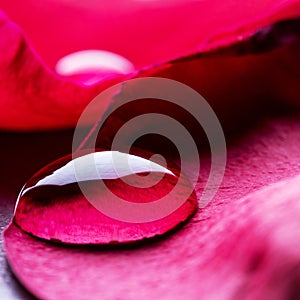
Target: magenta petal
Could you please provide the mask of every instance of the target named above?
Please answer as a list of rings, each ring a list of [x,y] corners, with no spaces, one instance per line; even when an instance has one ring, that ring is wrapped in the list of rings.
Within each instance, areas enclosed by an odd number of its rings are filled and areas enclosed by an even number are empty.
[[[103,89],[115,82],[113,78],[109,79],[105,83],[93,88],[84,88],[69,81],[64,80],[47,68],[28,44],[22,31],[3,14],[0,11],[0,50],[1,54],[0,61],[0,96],[1,100],[0,107],[1,114],[0,123],[0,128],[4,129],[17,130],[52,129],[66,127],[73,127],[84,108],[94,96]]]
[[[265,185],[299,173],[299,121],[273,123],[257,131],[262,135],[247,136],[247,143],[232,146],[224,183],[214,201],[197,215],[190,224],[177,234],[164,241],[144,248],[127,250],[106,250],[102,248],[75,248],[56,245],[33,238],[12,224],[5,232],[5,245],[8,259],[12,269],[26,287],[40,298],[100,298],[113,299],[134,296],[139,292],[143,298],[167,299],[195,298],[222,299],[244,298],[255,299],[299,299],[299,265],[300,261],[298,249],[300,228],[299,219],[299,176],[243,198],[240,198]],[[284,101],[298,104],[299,85],[297,63],[299,59],[299,39],[284,40],[276,49],[264,53],[261,43],[252,52],[251,41],[256,41],[254,31],[262,26],[289,17],[299,16],[299,1],[278,2],[278,7],[284,9],[268,18],[263,12],[263,18],[239,31],[239,25],[231,31],[226,28],[224,34],[211,34],[212,38],[194,46],[202,52],[218,49],[219,53],[210,52],[203,55],[187,56],[167,64],[141,71],[138,76],[164,76],[185,82],[199,90],[221,113],[230,107],[230,115],[226,117],[232,120],[232,112],[255,116],[255,109],[262,107],[261,98],[266,102],[265,109],[272,108],[274,101]],[[43,67],[35,58],[26,46],[20,47],[19,56],[5,49],[15,44],[10,41],[3,44],[4,53],[12,54],[13,59],[4,59],[4,88],[2,92],[6,100],[14,99],[17,103],[3,102],[3,116],[2,128],[15,129],[53,128],[63,126],[72,126],[90,96],[103,88],[102,83],[96,88],[86,89],[65,81]],[[250,35],[248,47],[220,49],[237,41],[240,37],[247,40]],[[25,87],[19,97],[15,83],[11,86],[6,75],[11,74],[15,81]],[[40,77],[38,87],[45,86],[46,95],[38,90],[29,79]],[[20,68],[24,61],[30,66],[23,78]],[[21,63],[13,64],[17,57],[21,57]],[[202,190],[202,180],[197,187]],[[241,19],[245,19],[245,14],[240,14]],[[15,32],[15,27],[7,26]],[[237,56],[240,52],[247,55]],[[44,111],[47,115],[42,117]]]
[[[2,7],[7,14],[23,28],[30,41],[45,61],[52,69],[60,58],[75,51],[90,49],[107,50],[124,56],[139,68],[164,61],[187,54],[196,52],[197,48],[209,48],[221,38],[223,47],[254,32],[261,27],[268,25],[279,20],[299,16],[299,1],[265,0],[254,0],[242,3],[238,0],[207,0],[201,1],[183,0],[147,1],[126,0],[104,1],[88,0],[83,3],[75,1],[45,0],[42,4],[32,0],[18,0],[13,2],[9,0],[2,0]]]
[[[86,49],[108,50],[126,57],[137,67],[142,67],[149,64],[154,67],[148,67],[150,76],[170,76],[157,71],[156,63],[184,57],[183,61],[196,54],[206,53],[216,49],[230,48],[232,44],[246,40],[251,37],[260,29],[277,21],[298,17],[300,13],[299,1],[277,2],[272,1],[265,3],[257,1],[251,6],[238,6],[235,1],[226,2],[222,5],[205,1],[186,3],[179,1],[173,6],[163,4],[160,10],[139,1],[133,2],[145,22],[145,29],[136,30],[136,23],[132,21],[132,14],[136,15],[136,11],[127,4],[122,2],[126,9],[118,11],[126,21],[132,35],[132,42],[120,42],[111,31],[107,30],[102,26],[94,26],[99,22],[104,23],[100,17],[94,18],[85,25],[93,29],[88,36],[85,30],[79,34],[70,24],[81,26],[78,22],[74,22],[79,11],[71,7],[68,15],[63,12],[70,22],[64,26],[51,22],[59,19],[53,16],[60,12],[60,5],[54,1],[43,7],[45,15],[38,13],[38,19],[47,27],[41,30],[41,25],[34,24],[31,14],[33,9],[27,2],[19,1],[24,9],[20,10],[19,6],[10,6],[10,1],[5,4],[6,11],[12,16],[16,13],[15,7],[21,12],[21,16],[17,14],[14,18],[22,26],[31,25],[25,30],[33,45],[43,45],[43,49],[36,47],[43,60],[38,57],[24,37],[24,33],[17,26],[1,13],[1,40],[0,47],[2,55],[0,59],[0,96],[2,100],[0,106],[2,113],[0,128],[14,130],[37,130],[73,127],[83,109],[99,92],[115,83],[122,81],[125,77],[115,73],[103,74],[101,70],[92,74],[76,74],[67,78],[62,78],[49,69],[46,64],[53,68],[57,61],[71,52]],[[192,82],[196,79],[194,72],[186,71],[189,67],[182,63],[174,78],[178,80],[184,78],[183,82]],[[46,34],[47,29],[57,31],[57,25],[62,32],[61,41],[56,43],[48,41],[50,36],[57,38],[56,34]],[[205,75],[204,81],[215,75],[210,74],[211,66],[208,70],[200,65],[192,67]],[[107,11],[97,5],[97,9],[94,9],[94,1],[91,6],[86,6],[87,11],[93,14],[102,11],[107,15]],[[205,85],[202,80],[197,89],[206,97],[215,97],[207,93]],[[153,18],[164,23],[154,22],[160,28],[156,31],[162,35],[145,34],[149,31],[153,32]],[[271,70],[272,75],[276,77],[275,82],[270,82],[271,88],[281,80],[280,72]],[[279,87],[278,93],[288,93],[291,98],[294,93],[294,89]],[[144,45],[141,50],[140,35],[150,43],[146,51]],[[81,84],[74,84],[81,81],[98,83],[94,86],[89,88]],[[75,36],[74,42],[79,44],[67,50],[73,40],[69,38],[71,30]],[[215,10],[218,6],[218,22],[210,17],[212,13],[216,17]],[[258,97],[265,97],[265,89],[259,89]],[[89,43],[90,39],[102,42],[101,46]],[[115,10],[116,1],[108,5],[110,9]],[[148,36],[159,37],[158,40],[148,40]],[[145,12],[150,12],[148,20],[144,20]],[[258,67],[254,76],[262,76]],[[127,35],[123,35],[124,29],[119,31],[119,23],[117,22],[119,32],[128,39]],[[166,10],[171,20],[164,19]],[[178,13],[185,22],[178,22]],[[108,103],[104,103],[100,115],[105,109]],[[232,80],[240,79],[238,72]],[[181,28],[174,35],[176,25]],[[249,22],[245,22],[246,14],[249,15]],[[168,68],[170,64],[164,62],[164,67]],[[190,28],[200,29],[194,33]],[[230,54],[229,59],[226,68],[230,67]],[[249,63],[251,72],[253,68],[253,63]],[[243,81],[239,89],[244,90]],[[162,24],[166,27],[164,32],[161,28]],[[241,69],[246,74],[248,69]],[[102,28],[100,32],[96,32],[98,28]],[[221,103],[220,99],[212,99]],[[43,31],[42,37],[38,34]],[[37,2],[32,2],[33,7]],[[65,23],[67,18],[62,18]],[[298,51],[296,47],[295,56]],[[65,49],[60,49],[60,45]],[[115,46],[120,45],[120,49]]]
[[[75,299],[101,298],[106,299],[120,299],[142,295],[146,299],[197,299],[200,295],[205,299],[273,299],[299,299],[299,265],[300,259],[298,250],[300,226],[299,188],[300,178],[293,176],[300,173],[300,160],[299,156],[300,126],[298,117],[265,121],[243,138],[234,141],[229,148],[227,170],[223,183],[211,205],[200,211],[182,230],[162,241],[136,248],[108,249],[101,247],[73,247],[44,242],[28,235],[13,224],[4,233],[6,254],[13,271],[27,288],[38,297],[44,299],[56,299],[60,297]],[[204,176],[209,170],[209,162],[202,160]],[[258,191],[257,190],[267,185],[284,179],[286,180]],[[198,187],[201,191],[204,183],[200,181]]]
[[[299,108],[299,99],[300,87],[299,83],[300,71],[298,67],[300,63],[300,33],[298,29],[300,25],[300,19],[294,19],[274,24],[259,31],[255,35],[240,43],[235,44],[230,47],[207,53],[201,53],[185,57],[163,64],[143,69],[132,76],[136,78],[158,77],[167,78],[183,83],[199,92],[209,103],[218,117],[225,133],[238,131],[244,126],[248,126],[265,114],[280,108],[293,107]],[[126,85],[129,92],[120,90],[108,107],[112,110],[117,106],[122,108],[111,114],[102,127],[99,135],[98,146],[109,146],[118,130],[129,120],[135,117],[152,112],[170,116],[188,128],[196,141],[200,140],[200,143],[203,147],[203,139],[197,126],[191,120],[190,116],[164,102],[154,101],[150,99],[143,99],[125,106],[121,93],[130,93],[130,89],[135,90],[135,83],[129,81]],[[128,132],[124,139],[136,135],[141,129],[141,124],[139,128],[132,128],[132,132]],[[146,147],[150,145],[139,145],[139,147]],[[164,127],[166,125],[160,122],[160,126]]]
[[[120,299],[142,293],[145,299],[183,299],[195,299],[200,295],[205,299],[245,299],[285,299],[291,294],[295,300],[299,295],[299,270],[300,256],[298,248],[299,243],[300,221],[299,188],[300,176],[286,182],[282,182],[250,195],[234,203],[220,218],[213,217],[214,221],[194,224],[194,229],[185,230],[184,239],[176,238],[147,247],[128,250],[115,250],[67,248],[38,240],[25,233],[12,223],[4,233],[5,247],[10,265],[22,283],[34,294],[43,299],[56,299],[60,297],[75,299]],[[195,230],[206,226],[206,233]]]

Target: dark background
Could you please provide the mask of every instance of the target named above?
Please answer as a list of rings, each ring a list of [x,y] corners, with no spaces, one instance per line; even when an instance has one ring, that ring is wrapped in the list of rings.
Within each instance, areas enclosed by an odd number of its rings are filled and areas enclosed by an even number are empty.
[[[3,243],[2,232],[10,221],[13,215],[14,206],[19,192],[26,181],[37,171],[43,166],[64,155],[71,153],[73,131],[64,131],[36,133],[22,133],[0,132],[1,149],[0,152],[0,213],[0,228],[1,232],[0,243],[0,300],[29,299],[36,299],[29,293],[28,293],[13,275],[6,260],[3,248]]]

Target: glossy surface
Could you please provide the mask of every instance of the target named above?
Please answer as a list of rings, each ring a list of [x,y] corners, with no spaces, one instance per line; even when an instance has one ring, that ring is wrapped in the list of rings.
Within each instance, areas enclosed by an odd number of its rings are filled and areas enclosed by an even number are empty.
[[[11,266],[27,288],[42,298],[57,298],[55,293],[59,290],[74,298],[84,296],[90,298],[96,295],[108,299],[123,298],[124,294],[134,297],[142,286],[142,295],[154,298],[179,297],[185,293],[191,297],[203,296],[221,298],[283,299],[299,299],[299,252],[292,252],[299,246],[299,207],[295,201],[285,201],[291,189],[285,186],[276,192],[275,201],[280,195],[284,205],[275,207],[266,205],[273,195],[267,194],[240,202],[240,198],[271,183],[299,174],[299,116],[296,118],[271,120],[256,128],[251,134],[247,133],[238,141],[230,144],[229,163],[223,185],[213,203],[198,215],[184,228],[168,239],[130,251],[113,251],[103,248],[100,252],[86,251],[65,251],[67,247],[58,247],[58,253],[69,253],[66,259],[74,268],[65,272],[62,255],[55,262],[49,252],[56,246],[33,239],[12,224],[7,232]],[[197,59],[187,58],[178,63],[147,70],[143,75],[171,77],[199,88],[222,116],[240,130],[242,121],[257,119],[264,103],[264,109],[269,112],[279,103],[295,103],[299,108],[299,42],[296,31],[277,31],[267,26],[247,43],[219,54]],[[82,108],[103,86],[91,91],[60,79],[39,60],[25,41],[21,32],[17,27],[1,18],[2,50],[1,64],[4,68],[1,74],[1,105],[1,128],[22,130],[50,128],[60,128],[73,125]],[[35,170],[65,153],[55,153],[63,140],[58,133],[56,141],[43,140],[44,145],[37,151],[36,139],[28,140],[28,136],[17,143],[4,139],[1,151],[3,164],[1,182],[3,224],[7,224],[11,215],[16,192]],[[206,14],[211,23],[203,37],[220,25],[221,33],[207,43],[201,44],[200,49],[205,50],[234,42],[259,26],[267,25],[282,18],[299,16],[299,5],[291,6],[298,1],[278,1],[275,6],[283,8],[283,12],[270,16],[274,12],[273,1],[248,2],[249,6],[238,6],[234,2],[223,2],[230,14],[218,13],[233,22],[233,31],[223,33],[224,23],[215,21],[210,14]],[[53,66],[65,53],[57,55],[47,43],[52,35],[59,44],[69,47],[67,39],[60,40],[53,34],[40,36],[41,30],[32,22],[26,23],[32,11],[36,11],[37,23],[44,20],[46,27],[51,24],[38,9],[34,9],[21,0],[30,13],[26,13],[19,5],[6,6],[8,10],[17,8],[25,27],[33,25],[33,40],[40,44],[38,52]],[[4,279],[2,295],[13,299],[25,297],[21,287],[15,284],[1,255],[1,275]],[[148,51],[146,58],[141,51],[140,64],[144,64],[144,59],[155,60],[170,53],[168,47],[159,51]],[[240,21],[249,20],[244,12],[262,17],[244,30],[239,27]],[[176,31],[175,41],[179,41],[180,50],[192,46],[182,42],[183,34]],[[275,40],[279,49],[263,53]],[[56,13],[55,1],[51,2],[52,12],[51,21]],[[89,265],[85,264],[87,256],[92,258]],[[203,186],[203,178],[198,185],[200,191]],[[92,276],[96,276],[96,284],[91,283]],[[193,42],[195,37],[193,31],[189,31]],[[36,252],[32,252],[31,245],[37,246]],[[124,36],[117,23],[116,30]],[[200,5],[214,2],[199,1]],[[231,13],[235,13],[240,19],[233,18]],[[19,259],[23,259],[29,264],[22,264]],[[63,3],[80,3],[74,0]],[[79,31],[71,29],[75,36]],[[57,24],[58,28],[70,29]],[[201,19],[195,9],[197,20]],[[284,4],[291,4],[289,10]],[[117,46],[121,40],[115,40]],[[204,160],[204,167],[209,164]],[[216,19],[217,14],[212,6]]]
[[[252,193],[270,184],[293,177],[300,173],[300,127],[299,116],[268,118],[229,142],[228,163],[223,183],[215,199],[208,207],[198,212],[188,224],[173,234],[149,243],[127,246],[68,247],[35,239],[21,231],[12,225],[6,233],[6,243],[9,248],[8,257],[15,273],[26,287],[42,299],[57,299],[58,294],[75,299],[98,297],[104,299],[124,298],[124,294],[134,299],[141,297],[163,300],[167,298],[180,299],[181,294],[187,299],[195,299],[200,293],[204,298],[233,299],[299,299],[298,281],[299,250],[299,201],[290,197],[290,191],[296,192],[300,184],[286,186],[281,184],[273,193]],[[1,192],[3,196],[2,209],[8,222],[13,209],[13,201],[16,197],[18,189],[34,170],[38,169],[48,161],[69,152],[66,135],[56,134],[51,136],[43,134],[39,136],[13,136],[9,139],[2,135],[2,140],[7,146],[2,151],[2,163],[8,166],[3,169],[6,175],[1,182]],[[2,255],[1,266],[1,275],[5,282],[0,285],[8,299],[25,299],[24,292],[11,276]],[[209,161],[204,153],[202,157],[202,178],[197,185],[200,192],[203,187],[209,168]],[[22,169],[16,174],[11,168],[11,163],[21,164],[25,160],[27,168]],[[17,143],[23,143],[23,153],[18,156],[12,155]],[[54,142],[57,137],[61,142],[55,150],[47,148],[47,142]],[[193,159],[191,158],[191,172],[193,168]],[[38,155],[41,150],[44,156]]]
[[[128,58],[139,69],[147,66],[148,76],[162,76],[186,83],[191,87],[197,80],[196,89],[212,104],[217,104],[230,102],[238,111],[247,111],[257,104],[252,100],[271,96],[272,99],[294,101],[298,82],[294,82],[292,89],[287,91],[286,77],[291,83],[294,72],[298,72],[295,61],[299,61],[299,46],[290,51],[283,62],[273,53],[268,55],[268,59],[258,62],[252,59],[253,50],[258,52],[273,45],[280,33],[273,32],[272,23],[300,16],[300,4],[298,0],[290,1],[252,1],[241,4],[238,0],[223,1],[176,1],[172,6],[169,2],[121,1],[126,9],[122,10],[119,1],[106,2],[112,13],[117,6],[120,17],[114,14],[115,19],[114,28],[105,25],[111,24],[111,16],[98,1],[87,1],[81,6],[78,1],[46,1],[42,3],[20,0],[17,4],[5,0],[5,7],[8,17],[0,11],[1,56],[0,61],[1,68],[0,77],[0,108],[3,113],[0,120],[0,128],[21,131],[63,128],[69,128],[74,125],[86,105],[100,92],[116,83],[124,81],[128,76],[112,74],[91,87],[77,80],[59,76],[53,69],[58,60],[72,52],[89,49],[108,50]],[[250,37],[249,45],[238,48],[224,56],[225,49],[236,43],[247,42]],[[295,36],[282,31],[285,37],[287,33],[289,38],[281,38],[282,44],[292,42]],[[107,99],[99,111],[100,118],[111,99]],[[128,29],[132,34],[131,39],[128,43]],[[140,75],[134,72],[130,76],[135,77]],[[237,107],[242,98],[243,106]],[[210,50],[220,50],[212,54]],[[49,41],[52,36],[56,41]],[[228,95],[224,102],[223,95]],[[63,33],[58,39],[58,33]],[[182,63],[178,62],[184,56]],[[239,56],[247,53],[251,55]],[[283,64],[290,67],[283,68]],[[248,89],[253,85],[257,87]],[[124,24],[128,25],[127,31]]]
[[[135,69],[132,63],[124,57],[112,52],[100,50],[84,50],[71,53],[61,58],[57,63],[55,67],[56,72],[60,75],[75,81],[80,84],[91,85],[95,84],[112,76],[117,74],[121,74],[125,75],[130,73],[134,71]]]
[[[84,180],[80,182],[80,189],[75,179],[83,175],[69,174],[74,171],[74,166],[64,167],[73,159],[70,155],[60,159],[43,168],[26,183],[20,195],[15,214],[14,221],[25,231],[44,239],[77,244],[98,244],[131,242],[164,234],[183,222],[197,210],[197,199],[190,182],[185,178],[178,180],[179,170],[174,165],[168,164],[171,172],[167,169],[162,173],[164,169],[160,165],[152,163],[137,156],[124,154],[117,152],[112,157],[119,161],[114,166],[107,165],[108,155],[113,152],[96,152],[98,158],[97,164],[99,180],[90,172],[91,166],[82,158],[89,157],[93,160],[94,154],[85,154],[71,161],[76,167],[75,161],[83,162]],[[135,168],[136,172],[125,176],[118,177],[122,172],[120,158],[129,162],[130,173]],[[173,203],[179,203],[170,214],[160,217],[164,205],[169,207]],[[150,208],[153,215],[153,221],[144,222],[139,220],[149,213]],[[133,208],[137,208],[136,219],[132,218]],[[172,193],[173,195],[169,202],[163,199]],[[167,203],[159,205],[157,201],[165,201]],[[123,221],[124,217],[133,221]],[[177,192],[172,192],[176,185]],[[116,211],[115,215],[107,214]],[[160,171],[154,173],[155,168]],[[114,201],[119,201],[117,205]]]

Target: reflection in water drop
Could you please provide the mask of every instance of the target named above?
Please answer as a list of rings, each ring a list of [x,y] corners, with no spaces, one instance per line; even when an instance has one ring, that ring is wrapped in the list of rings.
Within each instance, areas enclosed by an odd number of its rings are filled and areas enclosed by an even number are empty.
[[[65,243],[82,244],[103,244],[115,242],[121,243],[135,241],[163,234],[172,229],[191,216],[197,210],[197,201],[195,193],[191,192],[191,184],[187,178],[183,180],[180,188],[173,198],[175,202],[185,197],[183,204],[170,214],[156,221],[137,223],[124,222],[105,215],[102,211],[96,208],[104,203],[113,203],[114,196],[126,202],[135,205],[154,203],[174,191],[174,187],[178,182],[180,171],[177,167],[167,161],[167,167],[169,171],[164,172],[158,171],[152,172],[147,165],[137,168],[142,171],[141,176],[137,176],[137,173],[127,175],[122,178],[97,179],[87,180],[81,184],[85,185],[84,191],[88,191],[88,195],[84,195],[77,182],[71,182],[72,174],[60,171],[72,160],[72,155],[68,155],[46,166],[32,177],[25,185],[21,194],[16,208],[14,220],[23,230],[43,239],[60,241]],[[152,156],[152,153],[141,151],[137,154],[147,159]],[[36,183],[41,182],[47,177],[51,179],[51,184],[40,185]],[[60,177],[57,184],[52,180],[53,173]],[[143,163],[143,159],[137,159],[135,163]],[[94,203],[89,202],[90,197],[94,199]],[[122,207],[113,207],[117,210]],[[86,155],[87,151],[81,154]]]
[[[72,53],[65,56],[58,61],[55,67],[56,72],[62,76],[67,77],[82,84],[89,85],[97,83],[105,78],[117,75],[125,75],[133,72],[135,68],[131,62],[122,56],[109,51],[99,50],[84,50]]]

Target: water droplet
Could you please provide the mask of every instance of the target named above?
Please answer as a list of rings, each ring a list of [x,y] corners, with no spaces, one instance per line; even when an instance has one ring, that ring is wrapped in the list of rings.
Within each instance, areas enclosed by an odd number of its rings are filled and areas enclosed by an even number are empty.
[[[76,160],[70,154],[50,164],[39,171],[26,183],[19,196],[15,211],[14,222],[24,230],[39,238],[75,244],[98,244],[131,242],[164,234],[184,221],[194,213],[197,207],[197,200],[191,184],[187,178],[181,174],[179,168],[166,160],[166,168],[148,160],[149,157],[157,157],[149,153],[139,150],[137,155],[132,155],[116,152],[118,165],[112,165],[107,155],[112,151],[97,150],[97,159],[96,163],[98,175],[86,163],[86,156],[94,159],[95,154],[90,151],[81,152],[77,160],[85,161],[84,175],[76,173]],[[124,165],[120,159],[128,156],[129,169],[124,169]],[[170,196],[172,202],[162,202]],[[152,217],[157,214],[158,218]]]
[[[109,51],[99,50],[82,50],[67,55],[60,59],[57,63],[55,67],[56,72],[62,76],[66,77],[73,80],[85,85],[91,85],[95,84],[100,81],[109,77],[117,75],[125,75],[131,73],[135,69],[133,65],[129,60],[122,56],[115,53]]]

